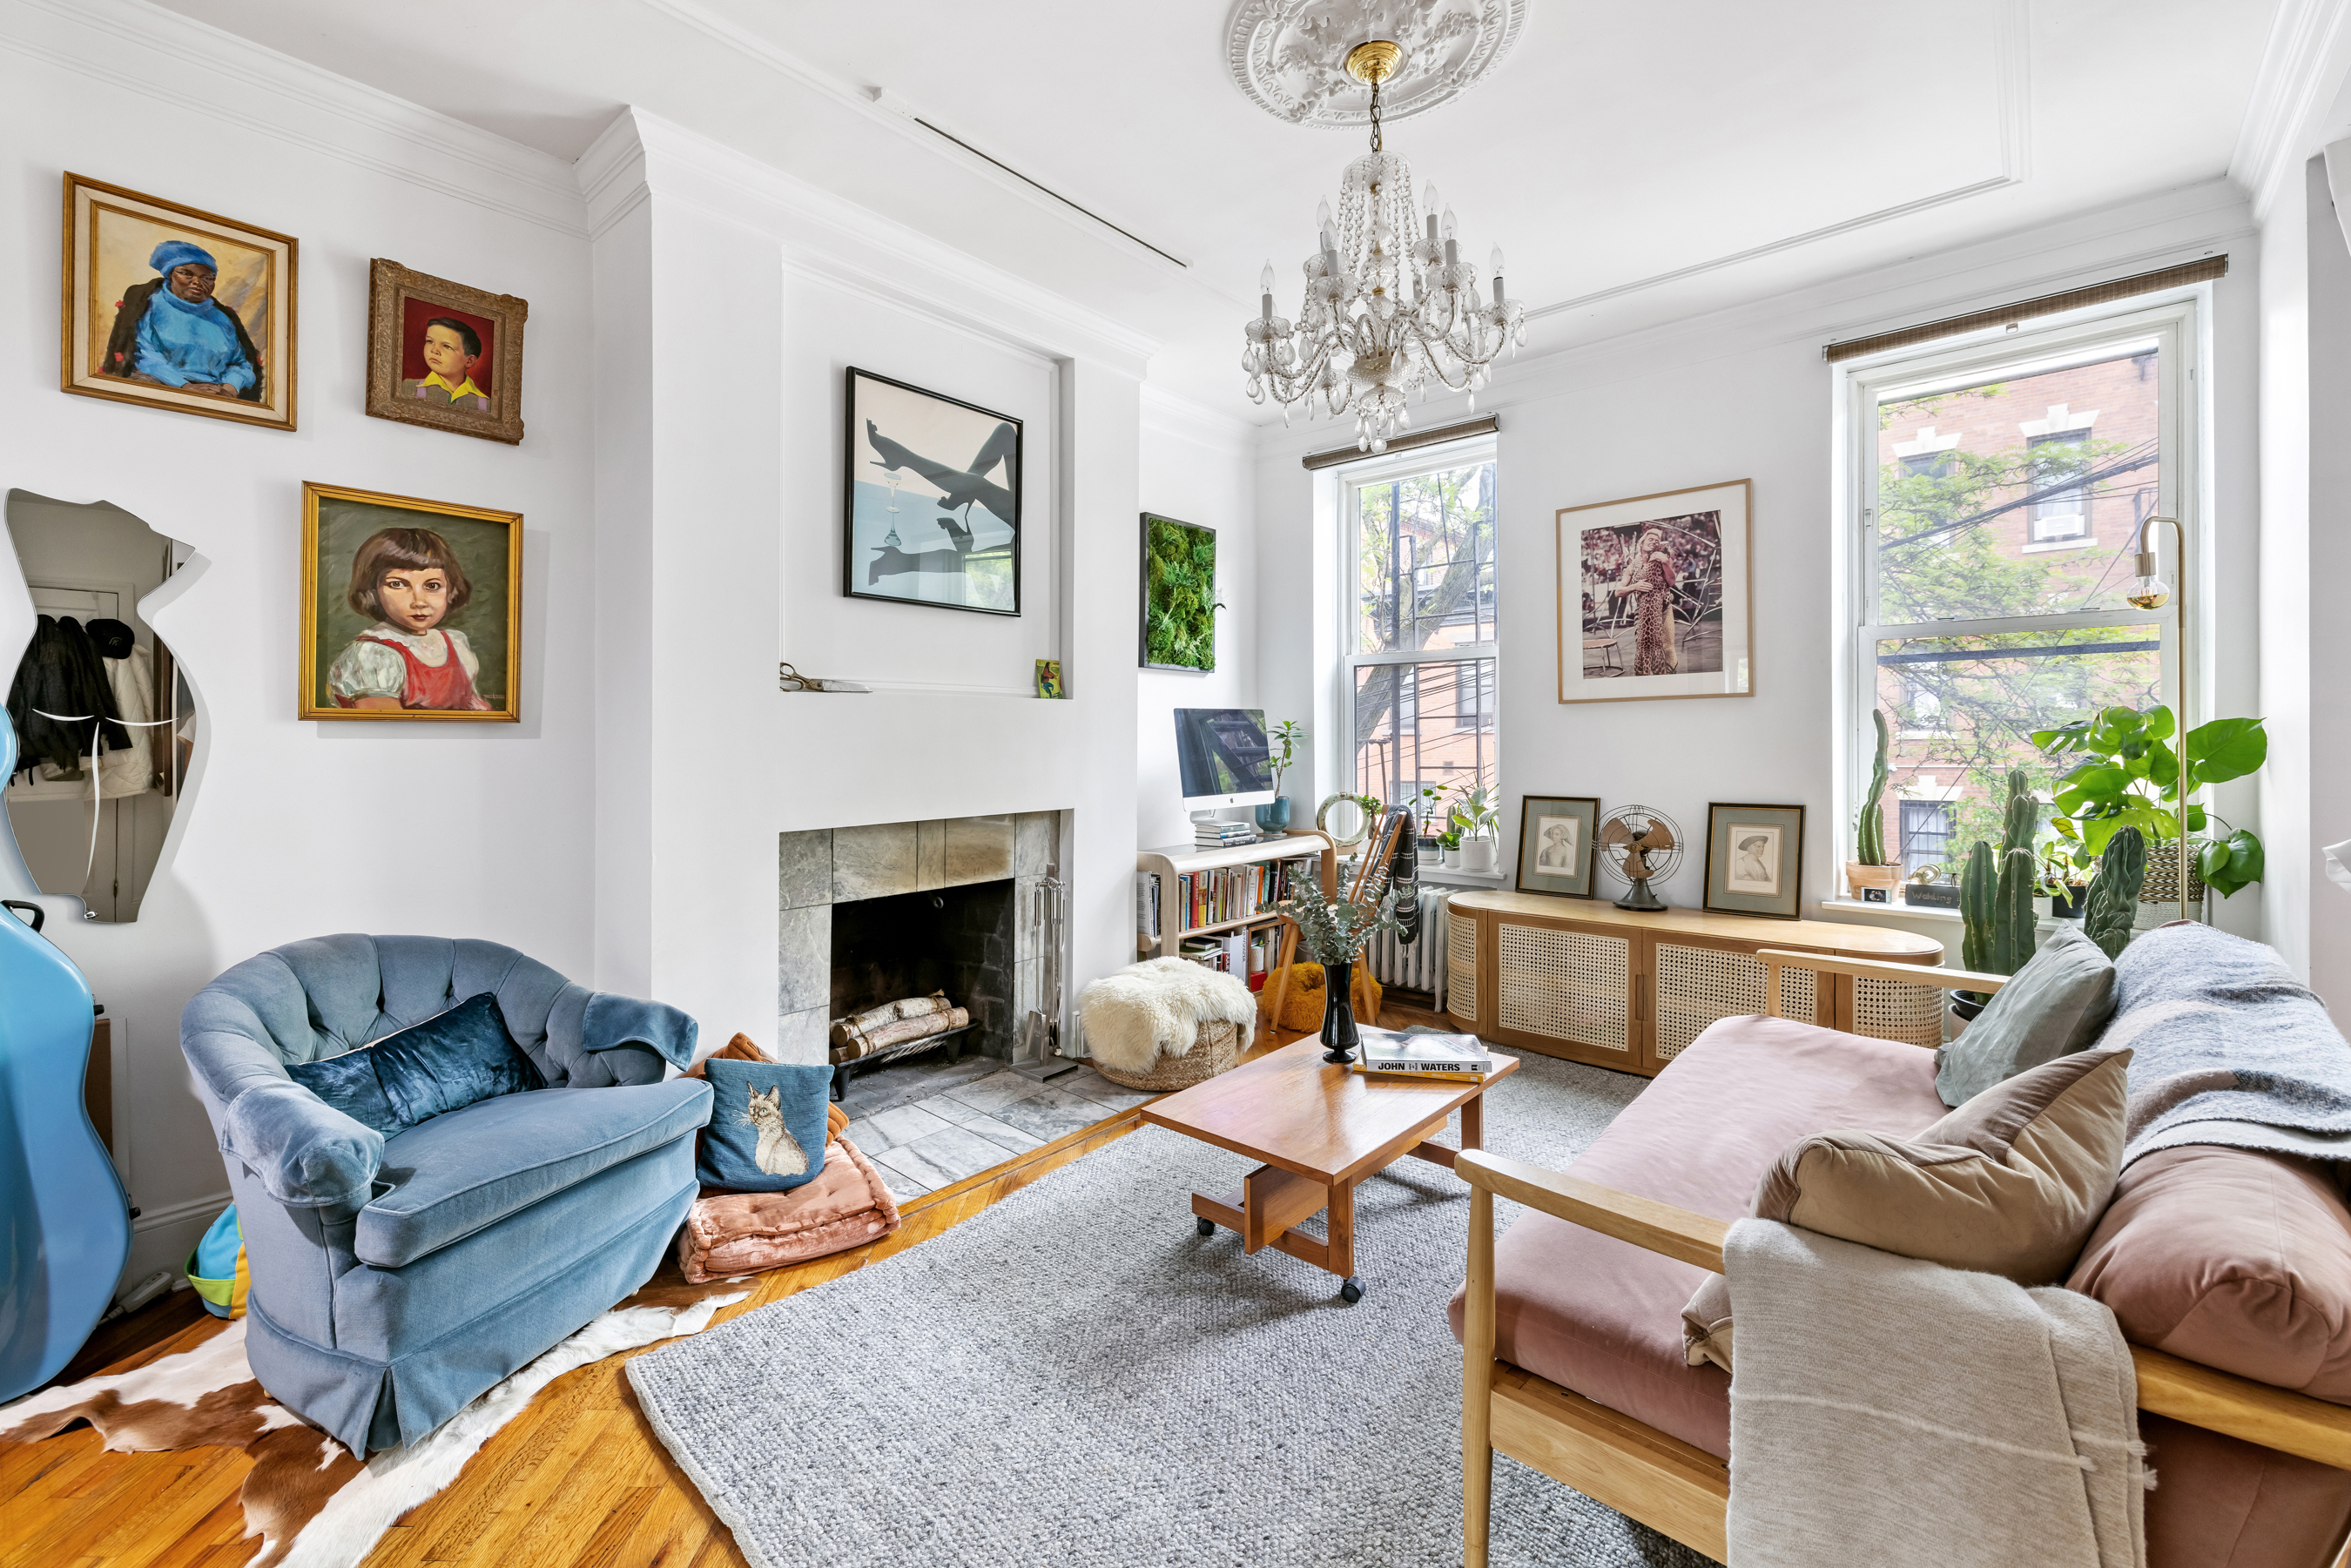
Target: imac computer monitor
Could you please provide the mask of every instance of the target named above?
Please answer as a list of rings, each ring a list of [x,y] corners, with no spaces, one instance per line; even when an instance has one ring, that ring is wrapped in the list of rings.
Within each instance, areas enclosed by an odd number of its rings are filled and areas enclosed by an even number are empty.
[[[1174,710],[1181,789],[1185,809],[1195,811],[1271,802],[1275,798],[1271,763],[1262,709],[1180,708]]]

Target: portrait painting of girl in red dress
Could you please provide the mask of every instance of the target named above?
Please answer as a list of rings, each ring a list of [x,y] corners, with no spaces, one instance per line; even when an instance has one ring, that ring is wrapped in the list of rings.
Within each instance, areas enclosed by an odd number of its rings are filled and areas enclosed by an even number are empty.
[[[351,611],[375,622],[352,639],[330,667],[327,685],[337,706],[365,710],[491,711],[474,685],[481,663],[464,632],[441,624],[449,615],[464,608],[473,593],[471,585],[448,542],[438,532],[415,527],[381,529],[364,541],[355,555],[346,600]]]
[[[513,719],[520,516],[313,485],[308,486],[304,718]]]

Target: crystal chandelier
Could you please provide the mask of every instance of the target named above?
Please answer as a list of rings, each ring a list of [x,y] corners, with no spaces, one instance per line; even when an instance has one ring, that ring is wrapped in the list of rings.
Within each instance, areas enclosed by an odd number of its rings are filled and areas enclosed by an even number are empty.
[[[1344,171],[1336,225],[1327,198],[1317,211],[1320,249],[1304,262],[1305,295],[1297,324],[1274,315],[1275,274],[1270,261],[1260,275],[1260,316],[1246,323],[1243,364],[1252,402],[1262,403],[1270,393],[1282,407],[1286,424],[1292,408],[1303,402],[1309,416],[1355,410],[1359,449],[1379,454],[1408,425],[1407,401],[1416,392],[1425,400],[1429,379],[1475,397],[1494,358],[1524,342],[1523,307],[1505,295],[1499,246],[1490,255],[1491,302],[1480,296],[1476,267],[1458,259],[1454,214],[1429,183],[1416,224],[1412,174],[1404,158],[1382,150],[1380,87],[1400,66],[1404,52],[1394,41],[1376,40],[1355,45],[1343,62],[1349,74],[1372,87],[1370,151]]]

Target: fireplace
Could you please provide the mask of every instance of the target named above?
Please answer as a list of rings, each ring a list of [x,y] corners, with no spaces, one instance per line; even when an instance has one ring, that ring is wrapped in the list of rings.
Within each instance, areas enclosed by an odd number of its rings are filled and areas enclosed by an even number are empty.
[[[775,1055],[785,1061],[827,1063],[831,1021],[883,1003],[940,989],[971,1014],[972,1028],[956,1038],[961,1050],[1013,1059],[1029,1011],[1049,1007],[1060,956],[1049,950],[1047,908],[1061,853],[1061,813],[1038,812],[865,825],[782,833],[779,840],[778,1010]]]
[[[832,1018],[852,1015],[891,1001],[941,991],[970,1015],[970,1028],[954,1042],[956,1049],[1008,1059],[1018,1033],[1014,945],[1015,882],[1008,879],[837,904],[832,908],[830,1005]]]

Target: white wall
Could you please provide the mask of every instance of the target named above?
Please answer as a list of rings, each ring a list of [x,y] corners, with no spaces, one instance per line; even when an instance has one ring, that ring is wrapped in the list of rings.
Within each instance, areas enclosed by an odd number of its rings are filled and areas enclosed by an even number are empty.
[[[1071,989],[1131,958],[1138,386],[1148,346],[1019,281],[648,115],[618,120],[580,162],[594,227],[599,361],[637,381],[601,389],[599,426],[600,662],[617,674],[599,758],[599,978],[655,994],[695,1013],[712,1044],[738,1030],[794,1060],[822,1060],[822,1009],[778,1015],[777,834],[809,828],[1034,810],[1071,811],[1063,865],[1073,896]],[[1019,621],[840,598],[843,387],[849,363],[1019,414],[1029,423],[1023,558],[1032,568]],[[868,695],[780,694],[778,657],[809,674],[886,686]],[[1031,660],[1061,657],[1073,697],[1054,703],[1031,696]]]
[[[2212,525],[2220,542],[2216,712],[2253,711],[2252,491],[2255,249],[2241,196],[2219,183],[1693,321],[1503,368],[1476,410],[1499,414],[1502,863],[1514,864],[1520,799],[1530,792],[1598,796],[1604,810],[1636,801],[1666,810],[1697,840],[1710,800],[1803,803],[1807,810],[1803,884],[1807,904],[1837,890],[1845,845],[1834,674],[1837,643],[1833,542],[1841,525],[1832,498],[1834,377],[1822,344],[2226,250],[2233,270],[2213,291],[2211,361],[2219,488]],[[1745,698],[1559,705],[1555,692],[1554,512],[1559,507],[1739,478],[1753,479],[1754,695]],[[1315,486],[1299,456],[1342,444],[1353,432],[1343,423],[1270,435],[1262,446],[1257,497],[1264,580],[1305,585],[1316,573]],[[1266,601],[1264,702],[1288,711],[1324,702],[1331,655],[1307,630],[1310,590],[1287,588]],[[1690,854],[1658,892],[1672,904],[1702,902],[1703,852]],[[1319,747],[1318,789],[1337,789],[1343,748]],[[2257,923],[2255,901],[2242,894],[2217,918],[2248,931]],[[1415,423],[1427,428],[1463,417],[1462,402],[1431,402]],[[1914,926],[1938,937],[1955,935],[1936,922]],[[2250,793],[2231,817],[2253,815]]]
[[[1182,800],[1172,712],[1177,707],[1254,707],[1259,704],[1259,618],[1260,602],[1254,493],[1255,431],[1238,419],[1226,417],[1144,386],[1139,479],[1140,509],[1217,530],[1217,597],[1225,607],[1217,613],[1216,669],[1207,673],[1140,670],[1136,741],[1136,841],[1139,846],[1189,845],[1193,831]],[[1295,773],[1283,781],[1301,826],[1311,813],[1315,797],[1304,794],[1311,776]],[[1268,725],[1307,715],[1267,713]],[[1139,582],[1130,591],[1130,604],[1139,608]]]
[[[216,972],[266,946],[321,933],[420,931],[498,939],[582,977],[591,970],[590,334],[587,240],[572,173],[561,163],[158,11],[98,0],[78,9],[0,5],[1,272],[20,284],[0,322],[0,486],[69,502],[111,501],[198,553],[141,612],[184,663],[204,725],[189,789],[136,924],[49,927],[128,1040],[117,1114],[133,1201],[140,1206],[130,1277],[178,1262],[227,1197],[220,1159],[176,1044],[180,1009]],[[301,482],[308,479],[517,510],[526,515],[522,724],[491,727],[296,720]],[[298,237],[298,430],[288,434],[59,393],[57,374],[60,188],[67,169]],[[530,300],[524,444],[515,448],[363,416],[368,265],[372,256]],[[0,549],[0,667],[13,669],[32,622],[13,553]],[[391,874],[384,850],[429,852],[430,880]]]

